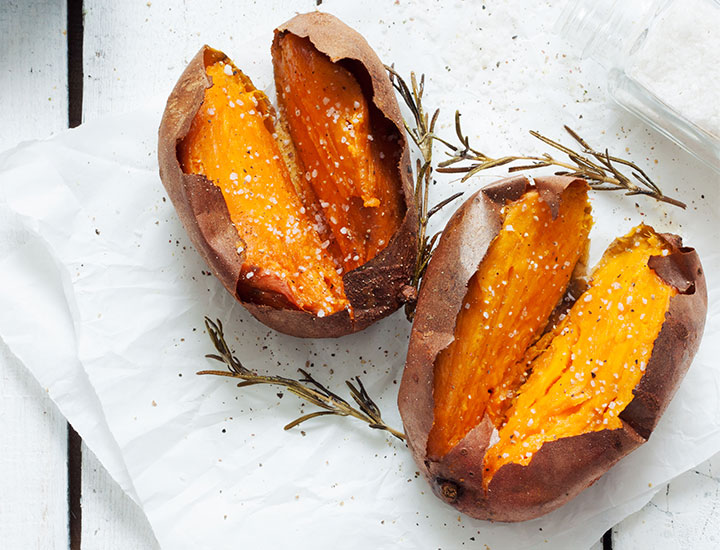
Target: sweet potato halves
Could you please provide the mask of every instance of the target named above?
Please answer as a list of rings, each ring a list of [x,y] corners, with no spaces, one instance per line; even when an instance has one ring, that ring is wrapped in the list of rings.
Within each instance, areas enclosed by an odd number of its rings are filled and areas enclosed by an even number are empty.
[[[585,181],[571,178],[536,178],[532,184],[522,176],[502,181],[478,192],[465,203],[449,222],[427,271],[419,297],[398,403],[415,461],[439,497],[472,517],[502,521],[520,521],[543,515],[571,499],[648,438],[683,377],[699,345],[707,310],[706,284],[697,254],[673,235],[656,233],[651,227],[640,225],[610,246],[584,286],[577,284],[577,275],[583,271],[591,220]]]
[[[276,112],[266,95],[221,52],[205,46],[189,64],[169,98],[159,132],[160,177],[194,245],[221,282],[255,317],[276,330],[301,337],[333,337],[360,330],[397,309],[401,303],[400,291],[412,274],[416,249],[417,217],[413,196],[407,144],[394,91],[382,63],[360,35],[329,14],[315,13],[297,16],[276,30],[272,50],[278,105]]]

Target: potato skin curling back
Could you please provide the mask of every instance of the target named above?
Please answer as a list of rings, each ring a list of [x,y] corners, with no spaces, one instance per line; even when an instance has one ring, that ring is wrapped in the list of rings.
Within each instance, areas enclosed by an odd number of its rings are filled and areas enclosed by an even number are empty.
[[[624,409],[605,406],[603,418],[615,418],[613,427],[597,426],[592,431],[556,432],[577,434],[541,442],[530,457],[500,461],[491,466],[495,471],[486,476],[488,450],[501,440],[503,423],[510,417],[523,422],[526,432],[538,421],[529,410],[522,415],[510,408],[497,426],[487,413],[441,457],[428,454],[428,443],[434,421],[434,369],[439,355],[454,342],[456,321],[468,291],[468,285],[503,226],[502,205],[519,199],[528,191],[536,189],[553,210],[559,207],[564,189],[572,185],[572,178],[535,178],[533,186],[523,176],[503,180],[480,191],[468,199],[450,220],[429,267],[421,290],[398,402],[410,449],[418,466],[439,498],[472,517],[497,521],[523,521],[548,513],[570,500],[596,480],[620,459],[646,441],[672,397],[698,348],[706,318],[707,302],[705,279],[695,250],[683,246],[677,236],[654,233],[651,228],[641,227],[635,231],[646,239],[657,239],[659,253],[636,263],[644,265],[638,273],[659,279],[660,288],[671,289],[661,315],[659,332],[649,344],[652,351],[640,381],[631,390],[631,400]],[[546,336],[546,341],[535,342],[539,349],[529,349],[530,372],[528,383],[532,378],[533,361],[538,360],[551,336]],[[609,258],[616,257],[628,242],[627,237],[618,241],[607,253]],[[503,454],[512,449],[515,428],[506,430]],[[541,400],[543,409],[534,411],[540,416],[551,414],[547,403]],[[609,370],[603,379],[615,381],[615,371]],[[514,402],[518,404],[523,397],[522,385]],[[567,321],[556,328],[561,333],[571,321]],[[642,291],[631,298],[642,303]],[[624,294],[624,308],[629,305]]]

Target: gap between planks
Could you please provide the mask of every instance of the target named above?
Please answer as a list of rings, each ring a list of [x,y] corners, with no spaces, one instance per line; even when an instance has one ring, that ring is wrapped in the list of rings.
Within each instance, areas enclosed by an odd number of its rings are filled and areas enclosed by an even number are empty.
[[[67,0],[67,71],[68,93],[68,126],[73,129],[82,123],[83,77],[83,0]],[[67,427],[67,463],[69,544],[70,550],[82,550],[82,508],[81,504],[82,488],[82,439],[68,422]]]

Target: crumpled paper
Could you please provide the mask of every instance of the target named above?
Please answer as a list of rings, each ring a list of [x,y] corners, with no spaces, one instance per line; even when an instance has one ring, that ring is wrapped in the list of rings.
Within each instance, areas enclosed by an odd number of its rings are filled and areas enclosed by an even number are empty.
[[[720,324],[717,190],[712,181],[696,183],[706,200],[657,224],[661,230],[681,226],[686,242],[698,247],[709,282],[710,310],[703,344],[684,382],[651,440],[571,503],[541,519],[514,525],[493,524],[464,517],[437,500],[417,472],[405,445],[350,419],[322,419],[285,433],[281,425],[299,415],[300,406],[293,396],[268,387],[239,389],[227,379],[195,376],[195,371],[216,366],[202,356],[213,351],[203,326],[203,315],[224,319],[230,343],[247,368],[293,376],[301,366],[342,393],[343,380],[360,373],[391,425],[400,425],[395,403],[410,328],[400,312],[361,333],[332,341],[308,341],[280,335],[253,320],[210,275],[187,239],[157,176],[155,138],[160,110],[157,105],[142,111],[87,125],[44,142],[26,143],[0,157],[3,256],[0,262],[0,334],[13,353],[29,368],[116,480],[144,508],[160,544],[166,548],[221,548],[263,540],[275,547],[320,547],[341,542],[347,547],[452,547],[473,537],[493,548],[579,548],[596,542],[604,530],[645,504],[658,486],[720,450],[720,368],[714,360],[720,352]],[[632,222],[603,223],[621,198],[595,202],[595,241],[624,232]]]
[[[352,419],[331,417],[312,421],[285,433],[281,426],[313,407],[303,406],[291,394],[271,387],[236,388],[232,380],[196,375],[197,370],[223,367],[203,357],[213,350],[203,326],[203,316],[223,319],[229,344],[248,368],[292,377],[301,366],[342,394],[345,380],[359,374],[391,425],[401,426],[395,403],[410,327],[400,312],[358,334],[331,341],[297,339],[279,334],[254,321],[222,288],[190,245],[158,178],[155,137],[163,104],[154,103],[138,111],[88,124],[46,141],[24,143],[0,157],[0,337],[35,376],[119,484],[143,508],[162,548],[228,548],[250,544],[282,548],[420,548],[486,544],[490,548],[583,548],[595,543],[605,530],[644,505],[661,485],[720,450],[720,271],[719,183],[712,177],[689,178],[664,187],[690,204],[686,211],[642,199],[593,194],[594,218],[592,257],[596,259],[611,239],[643,220],[662,231],[677,231],[699,251],[708,280],[710,307],[704,340],[689,373],[651,439],[568,505],[540,519],[518,524],[494,524],[464,517],[438,500],[418,473],[405,445]],[[484,177],[437,192],[439,198],[457,190],[470,191],[491,180]],[[467,122],[469,132],[481,132],[483,121]],[[439,228],[451,212],[445,212],[434,223]]]

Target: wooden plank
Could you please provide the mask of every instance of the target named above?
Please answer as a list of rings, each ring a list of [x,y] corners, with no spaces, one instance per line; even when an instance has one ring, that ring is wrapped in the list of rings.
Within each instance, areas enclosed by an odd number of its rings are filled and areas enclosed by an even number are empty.
[[[83,443],[82,454],[82,501],[83,515],[81,540],[83,549],[106,549],[123,548],[123,550],[155,550],[159,548],[147,519],[139,506],[128,497],[116,482],[112,479],[92,452]]]
[[[4,549],[56,549],[67,548],[67,518],[66,423],[64,418],[37,382],[12,354],[4,343],[0,341],[0,438],[2,444],[0,459],[0,540]]]
[[[0,132],[0,151],[8,148],[23,140],[46,137],[67,127],[66,52],[66,14],[65,3],[52,0],[22,0],[3,3],[0,15],[0,75],[2,79],[3,98],[0,104],[0,118],[3,122]]]
[[[67,472],[66,465],[67,439],[66,422],[46,393],[4,344],[0,342],[0,440],[3,449],[0,458],[0,538],[3,548],[52,549],[67,548]],[[0,134],[0,151],[10,147],[19,141],[46,136],[67,127],[65,3],[52,0],[24,0],[17,2],[4,2],[0,14],[0,74],[3,99],[0,103],[0,118],[3,122]],[[13,244],[13,235],[0,236],[0,254]]]
[[[197,5],[185,7],[175,3],[141,0],[118,3],[99,0],[85,0],[83,121],[95,120],[111,113],[129,111],[153,97],[167,94],[182,70],[182,66],[169,64],[167,59],[177,59],[177,55],[168,55],[179,47],[186,51],[187,62],[197,49],[197,40],[185,40],[189,26],[197,24],[196,16],[207,10],[203,19],[209,26],[213,15],[218,16],[222,9],[218,6]],[[158,547],[147,520],[138,507],[117,485],[92,454],[83,448],[83,549],[128,548],[154,549]]]
[[[122,18],[144,17],[149,9],[150,2],[108,3],[85,1],[84,68],[83,121],[93,120],[118,110],[123,111],[131,109],[146,98],[142,89],[138,89],[137,80],[132,78],[139,72],[133,69],[137,60],[119,44],[125,40],[132,40],[137,32],[137,21],[133,21],[130,28]],[[141,508],[127,496],[112,478],[92,452],[83,444],[82,453],[82,529],[81,540],[83,549],[110,549],[115,548],[152,550],[160,547]],[[125,63],[130,66],[130,78],[117,70]],[[130,101],[121,101],[128,87],[134,92]],[[119,28],[125,29],[123,33],[114,32]],[[183,8],[178,7],[176,12],[181,13]]]
[[[665,487],[640,511],[621,522],[613,531],[613,550],[628,550],[647,547],[650,540],[655,550],[696,549],[712,549],[720,547],[720,453],[702,464],[677,478]]]

